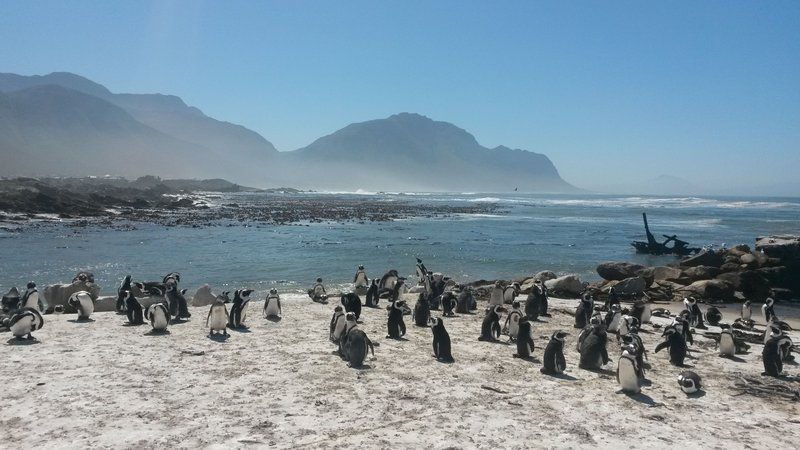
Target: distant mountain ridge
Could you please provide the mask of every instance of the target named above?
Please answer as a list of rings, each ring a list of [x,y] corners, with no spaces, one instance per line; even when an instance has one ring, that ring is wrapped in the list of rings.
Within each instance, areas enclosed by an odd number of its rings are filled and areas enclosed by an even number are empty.
[[[133,177],[149,174],[173,178],[227,178],[243,184],[261,187],[292,186],[304,189],[438,191],[534,191],[573,192],[578,189],[563,180],[546,155],[501,146],[491,149],[481,146],[472,135],[450,123],[435,121],[417,114],[403,113],[386,118],[351,124],[296,151],[278,152],[272,144],[257,133],[244,127],[208,117],[199,109],[185,104],[179,97],[159,94],[115,94],[100,84],[71,73],[58,72],[42,76],[0,75],[0,157],[4,163],[0,169],[0,176],[74,176],[111,174]]]

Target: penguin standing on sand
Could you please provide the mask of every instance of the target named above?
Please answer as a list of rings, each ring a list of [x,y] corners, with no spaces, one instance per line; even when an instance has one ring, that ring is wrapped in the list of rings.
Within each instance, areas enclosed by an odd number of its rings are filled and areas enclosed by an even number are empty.
[[[504,310],[501,305],[494,305],[487,308],[485,316],[482,323],[481,334],[478,339],[480,341],[496,342],[501,333],[501,328],[499,323],[501,314]]]
[[[89,320],[90,316],[94,311],[94,302],[89,293],[85,291],[78,291],[71,295],[68,300],[68,304],[78,311],[78,320],[83,321]]]
[[[403,315],[405,303],[403,300],[395,299],[388,308],[389,310],[387,322],[388,333],[386,338],[395,339],[399,339],[406,334],[406,327],[403,319]]]
[[[525,359],[530,358],[534,349],[533,328],[531,322],[525,318],[522,318],[519,323],[519,330],[516,341],[517,351],[512,357]]]
[[[687,297],[689,298],[684,298],[683,302],[686,309],[689,313],[689,317],[688,319],[689,325],[699,329],[704,329],[708,328],[704,325],[703,314],[700,308],[696,299],[692,297]]]
[[[345,327],[345,314],[344,310],[342,306],[336,306],[333,313],[330,324],[330,339],[332,343],[338,344],[341,337],[344,331]]]
[[[15,339],[20,340],[24,339],[31,340],[36,339],[32,336],[32,332],[42,328],[44,321],[40,312],[36,308],[24,307],[17,310],[13,313],[8,322],[8,326]]]
[[[513,343],[516,339],[518,334],[519,328],[519,322],[523,317],[522,311],[520,310],[521,306],[520,302],[515,300],[512,304],[512,310],[508,315],[502,330],[503,333],[509,336],[509,340]]]
[[[549,295],[547,287],[543,284],[541,280],[538,280],[534,283],[539,285],[541,293],[540,306],[540,316],[545,317],[549,317],[551,316],[548,311],[549,305]]]
[[[220,332],[224,336],[228,336],[227,330],[229,319],[229,314],[226,306],[222,298],[218,297],[214,304],[210,307],[206,322],[206,326],[209,330],[209,337],[212,337]]]
[[[706,311],[705,316],[706,320],[710,325],[714,326],[718,326],[722,319],[722,315],[719,309],[711,305]]]
[[[353,279],[354,288],[356,292],[361,291],[366,291],[368,287],[369,283],[369,278],[368,278],[363,265],[359,265]]]
[[[768,297],[762,307],[762,316],[765,322],[765,323],[769,323],[773,321],[773,319],[777,320],[774,311],[774,299]]]
[[[234,297],[229,315],[228,327],[232,329],[238,329],[247,328],[244,324],[246,319],[247,307],[250,301],[249,295],[254,291],[248,289],[237,289],[234,293]]]
[[[280,301],[280,297],[276,289],[272,288],[269,292],[265,301],[263,309],[263,314],[265,318],[282,318],[282,309]]]
[[[455,316],[454,309],[456,308],[457,302],[456,297],[453,293],[448,291],[442,294],[441,301],[443,313],[442,315],[446,317],[450,317]]]
[[[441,318],[431,317],[428,322],[433,334],[433,343],[432,341],[434,355],[438,361],[451,363],[454,362],[451,352],[451,342],[450,337],[444,326],[444,324]]]
[[[604,323],[591,326],[589,331],[582,340],[580,344],[580,357],[579,368],[591,370],[597,370],[610,361],[606,347],[608,339]]]
[[[348,361],[348,366],[356,368],[362,366],[364,361],[368,355],[368,351],[371,351],[374,357],[374,345],[363,330],[356,328],[348,332],[342,339],[342,343],[340,353],[344,359]]]
[[[503,295],[505,304],[513,304],[513,303],[520,292],[521,288],[520,284],[517,282],[515,282],[504,288]]]
[[[735,339],[733,335],[732,330],[729,326],[723,324],[720,334],[718,345],[719,351],[719,355],[723,357],[733,357],[736,352],[736,346]]]
[[[368,307],[377,308],[379,300],[377,279],[372,279],[371,283],[366,293],[366,306]]]
[[[338,351],[339,355],[346,358],[345,347],[347,345],[347,341],[348,337],[353,330],[357,329],[358,324],[355,315],[351,312],[347,312],[345,315],[344,325],[344,329],[341,335],[338,343],[339,345]]]
[[[594,297],[589,293],[584,293],[576,309],[574,327],[582,329],[587,325],[594,311]]]
[[[525,307],[525,315],[529,321],[537,321],[541,308],[543,293],[539,285],[540,284],[534,284],[531,288],[531,290],[526,300]]]
[[[549,375],[562,375],[566,367],[566,363],[563,351],[565,338],[568,334],[560,330],[556,330],[552,335],[545,349],[543,359],[543,366],[540,370],[541,373]]]
[[[773,329],[771,335],[771,336],[764,346],[762,353],[762,358],[764,369],[762,375],[766,375],[774,377],[779,377],[783,369],[783,359],[780,347],[780,338],[783,333],[778,328],[777,330]]]
[[[162,303],[156,303],[156,304],[149,305],[145,311],[145,316],[150,323],[153,331],[160,332],[165,332],[170,322],[170,314],[167,306]]]
[[[632,308],[630,315],[634,317],[638,320],[640,324],[649,323],[652,315],[652,309],[650,304],[645,300],[640,300],[635,302]]]
[[[637,393],[641,392],[639,375],[640,371],[635,355],[635,350],[632,345],[624,347],[621,355],[618,360],[617,375],[617,380],[622,390],[629,393]]]
[[[431,317],[430,312],[430,305],[424,293],[420,293],[414,308],[412,318],[416,326],[423,327],[428,327],[428,321]]]
[[[123,292],[125,307],[125,313],[127,317],[129,325],[140,325],[144,324],[144,318],[142,306],[129,289]]]
[[[472,294],[471,289],[467,286],[461,286],[457,298],[456,313],[461,314],[472,314],[471,311],[477,308],[475,306],[476,303]]]
[[[681,332],[674,328],[667,328],[664,332],[665,340],[656,346],[655,353],[657,353],[662,349],[669,348],[670,358],[670,363],[676,366],[683,367],[687,349],[685,338]]]
[[[186,290],[179,290],[177,281],[170,277],[165,284],[166,293],[165,294],[169,307],[170,313],[174,320],[183,319],[187,319],[191,317],[191,314],[188,310],[187,299],[186,301],[185,294]]]
[[[350,292],[352,293],[342,294],[340,298],[340,303],[343,305],[346,312],[351,312],[354,314],[357,321],[359,320],[362,312],[362,306],[360,298],[357,294]]]
[[[751,320],[752,314],[752,308],[751,303],[749,300],[745,300],[745,301],[742,305],[741,312],[741,316],[742,320],[746,320],[747,321]]]
[[[42,311],[40,300],[40,295],[36,286],[35,282],[29,282],[26,287],[26,291],[23,295],[20,303],[20,307],[25,307],[35,309]]]
[[[621,306],[618,304],[612,304],[609,310],[606,315],[604,320],[607,331],[613,333],[617,333],[619,329],[622,318],[621,310]]]
[[[117,292],[117,298],[115,306],[115,311],[119,314],[124,314],[126,311],[126,292],[131,292],[131,275],[127,275],[121,282]]]

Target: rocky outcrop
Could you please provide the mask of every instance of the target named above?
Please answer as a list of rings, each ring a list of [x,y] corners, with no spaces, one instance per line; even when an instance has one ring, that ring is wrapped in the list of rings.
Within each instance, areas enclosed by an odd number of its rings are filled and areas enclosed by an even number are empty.
[[[545,281],[545,285],[551,294],[558,297],[573,298],[579,297],[584,290],[584,286],[583,284],[577,275],[567,275],[558,278]]]
[[[75,312],[68,304],[68,300],[71,295],[82,290],[88,292],[93,300],[97,300],[100,293],[100,287],[95,283],[84,281],[76,281],[69,284],[58,284],[47,286],[44,291],[44,298],[47,303],[47,312],[52,311],[54,307],[60,305],[64,308],[66,312]]]
[[[621,281],[636,276],[641,271],[646,268],[642,265],[625,262],[603,262],[597,266],[596,270],[599,276],[606,280],[613,281]]]
[[[212,293],[209,285],[205,284],[198,289],[190,302],[191,306],[207,306],[212,304],[216,301],[216,296]]]
[[[691,295],[705,300],[718,301],[730,301],[734,299],[734,289],[732,285],[723,280],[717,279],[711,280],[703,280],[697,281],[681,289],[680,292],[686,296]]]

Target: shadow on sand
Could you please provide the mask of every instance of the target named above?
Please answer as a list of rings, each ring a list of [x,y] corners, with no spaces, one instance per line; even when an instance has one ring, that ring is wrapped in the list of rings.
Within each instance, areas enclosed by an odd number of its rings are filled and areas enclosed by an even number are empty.
[[[229,339],[230,335],[229,334],[213,333],[208,335],[208,338],[213,341],[218,342],[225,342]]]
[[[9,345],[16,345],[14,346],[21,345],[31,345],[38,344],[42,343],[37,338],[33,337],[32,339],[12,337],[12,338],[7,341],[8,346]]]
[[[265,318],[267,319],[266,320],[270,322],[277,323],[281,322],[282,318],[283,317],[277,316],[269,316]]]
[[[159,330],[151,329],[151,330],[143,334],[146,336],[160,336],[169,335],[172,333],[168,330]]]

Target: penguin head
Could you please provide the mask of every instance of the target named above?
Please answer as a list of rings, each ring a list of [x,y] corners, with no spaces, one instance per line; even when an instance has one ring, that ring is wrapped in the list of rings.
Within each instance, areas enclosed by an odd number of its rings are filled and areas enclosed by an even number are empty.
[[[679,332],[678,331],[675,327],[676,326],[670,326],[665,328],[662,334],[662,336],[666,337],[670,337],[672,335]]]
[[[317,278],[316,281],[318,283],[322,283],[323,279],[321,278]]]
[[[334,312],[336,313],[340,313],[343,312],[343,307],[341,306],[337,306],[334,308]]]
[[[774,298],[773,300],[770,296],[770,298],[767,298],[765,302],[765,305],[772,307],[774,303]]]
[[[165,283],[166,292],[173,292],[177,291],[177,284],[174,280],[170,279]]]
[[[781,336],[784,334],[783,331],[779,325],[770,323],[768,328],[769,334],[771,338],[776,338]]]
[[[745,300],[744,304],[743,302],[744,307],[750,307],[751,303],[749,300]]]
[[[354,323],[356,322],[356,318],[355,313],[351,312],[347,312],[345,316],[345,320],[348,322],[352,322]]]
[[[56,305],[54,308],[53,313],[58,314],[62,314],[64,311],[64,306],[62,305]]]
[[[270,288],[269,294],[274,295],[278,294],[277,293],[277,289],[273,288],[271,290]]]
[[[439,325],[441,321],[441,319],[436,317],[430,317],[428,320],[428,325],[432,328],[433,328]]]
[[[590,324],[593,325],[598,325],[603,322],[603,320],[601,316],[598,311],[598,313],[593,314],[591,318],[590,319]]]
[[[364,266],[363,265],[359,265],[358,268],[358,270],[364,270]]]
[[[28,290],[35,289],[36,289],[36,285],[35,283],[31,281],[32,282],[28,282],[26,287],[27,287]]]
[[[552,334],[551,339],[558,340],[556,341],[564,342],[566,336],[569,334],[561,330],[557,330]]]
[[[252,294],[253,290],[249,289],[241,289],[243,290],[239,290],[240,297],[246,300],[248,300],[250,295]]]
[[[507,311],[502,305],[495,305],[493,308],[493,310],[498,316]]]
[[[518,300],[516,300],[512,302],[512,309],[515,310],[519,310],[521,307],[521,302]]]

